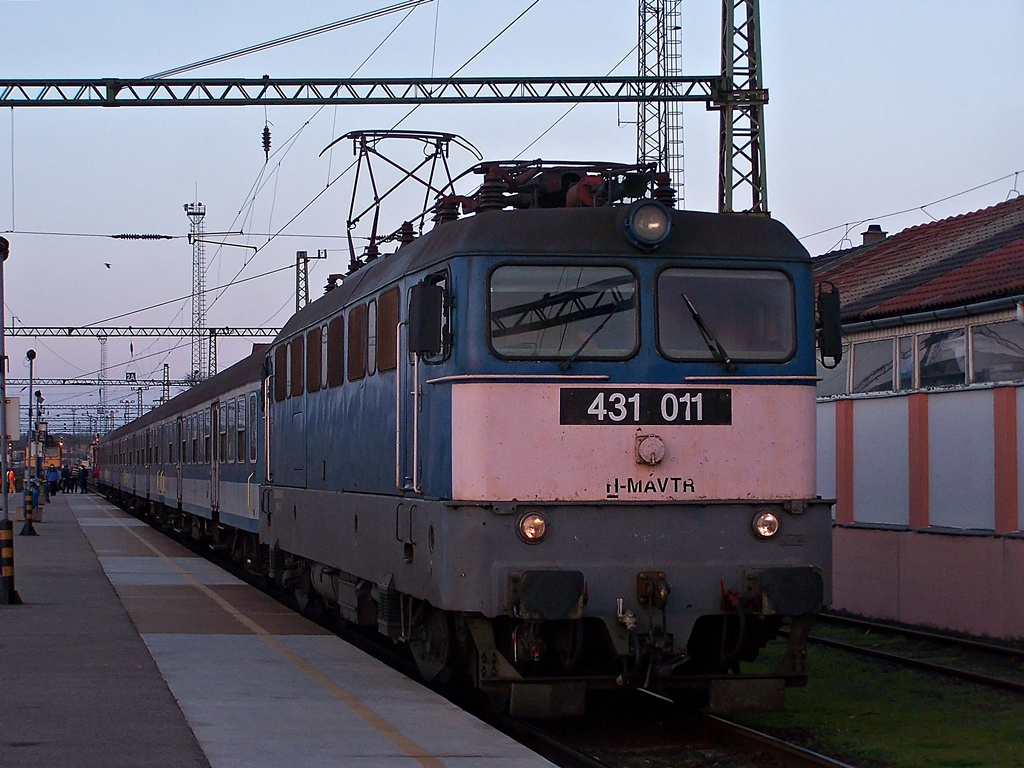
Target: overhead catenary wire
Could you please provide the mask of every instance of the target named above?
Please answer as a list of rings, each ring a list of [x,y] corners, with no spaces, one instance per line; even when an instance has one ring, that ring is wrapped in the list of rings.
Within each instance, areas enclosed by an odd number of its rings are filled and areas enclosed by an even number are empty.
[[[880,215],[867,217],[832,226],[797,238],[802,241],[843,228],[844,234],[827,252],[834,250],[849,238],[849,234],[852,229],[869,222],[881,221],[886,219],[919,211],[934,219],[929,212],[924,209],[985,188],[1012,178],[1016,180],[1022,169],[974,186],[945,196],[927,203]]]
[[[142,79],[157,79],[169,77],[243,56],[300,40],[408,9],[412,9],[435,0],[407,0],[403,2],[313,28],[209,58],[146,76]]]

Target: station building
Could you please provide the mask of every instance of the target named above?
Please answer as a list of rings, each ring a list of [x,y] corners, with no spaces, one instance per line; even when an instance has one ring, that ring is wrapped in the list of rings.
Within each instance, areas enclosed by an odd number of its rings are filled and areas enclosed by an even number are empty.
[[[843,360],[834,370],[819,369],[817,478],[820,495],[835,497],[833,608],[867,617],[1001,639],[1024,639],[1024,261],[1024,197],[1018,196],[990,208],[918,226],[890,236],[876,224],[868,227],[859,246],[815,258],[816,280],[832,282],[841,293],[844,348]]]

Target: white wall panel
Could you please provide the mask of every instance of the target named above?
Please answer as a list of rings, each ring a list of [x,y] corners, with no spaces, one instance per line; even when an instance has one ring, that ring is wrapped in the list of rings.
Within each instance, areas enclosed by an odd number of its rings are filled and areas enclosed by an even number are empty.
[[[854,518],[857,523],[874,524],[909,525],[908,397],[885,397],[854,400]]]
[[[935,526],[971,529],[994,529],[994,474],[993,453],[994,439],[992,390],[986,389],[929,394],[929,456],[930,470],[929,487],[930,523]]]
[[[835,401],[820,402],[817,406],[817,494],[824,498],[835,498],[836,487],[835,480]]]

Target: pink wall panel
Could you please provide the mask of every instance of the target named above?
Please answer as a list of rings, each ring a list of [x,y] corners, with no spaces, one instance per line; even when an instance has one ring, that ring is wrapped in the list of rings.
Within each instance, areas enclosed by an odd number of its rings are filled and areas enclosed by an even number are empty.
[[[984,636],[1008,639],[1024,638],[1024,549],[1024,538],[933,534],[908,531],[835,527],[833,537],[833,608],[869,617]]]

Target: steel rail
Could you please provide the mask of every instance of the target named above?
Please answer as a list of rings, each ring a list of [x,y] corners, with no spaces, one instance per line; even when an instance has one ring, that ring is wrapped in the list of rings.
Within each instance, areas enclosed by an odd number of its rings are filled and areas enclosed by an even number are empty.
[[[1017,682],[947,666],[899,654],[813,636],[808,637],[809,642],[847,652],[887,661],[908,667],[966,681],[987,687],[1019,693],[1024,693],[1024,683]]]
[[[749,749],[767,752],[779,760],[788,768],[856,768],[851,765],[785,741],[716,716],[700,713],[699,717],[708,730],[724,743],[730,745],[740,744]]]
[[[827,613],[819,615],[817,621],[821,623],[831,623],[868,629],[880,632],[899,635],[946,644],[953,644],[961,647],[993,654],[1015,657],[1024,657],[1024,648],[1007,645],[999,645],[968,638],[945,635],[935,632],[908,627],[899,626],[855,617]]]

